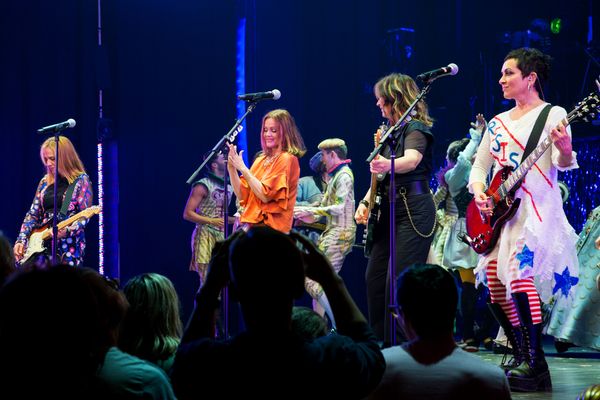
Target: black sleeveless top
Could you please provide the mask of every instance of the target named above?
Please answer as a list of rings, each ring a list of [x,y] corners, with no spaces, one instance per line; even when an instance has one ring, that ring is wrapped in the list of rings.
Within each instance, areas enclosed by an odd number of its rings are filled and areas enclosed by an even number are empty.
[[[43,198],[43,208],[45,212],[49,214],[53,213],[54,205],[54,183],[47,186],[45,194]],[[61,176],[59,176],[57,188],[57,212],[60,213],[63,201],[64,195],[66,191],[69,186],[69,183],[67,179]]]
[[[428,141],[421,161],[414,170],[406,173],[399,174],[395,173],[395,184],[398,189],[405,184],[416,181],[424,181],[429,182],[433,169],[433,142],[434,138],[429,128],[421,122],[413,120],[400,128],[400,135],[396,147],[396,152],[395,157],[399,158],[403,156],[406,149],[405,144],[406,136],[411,132],[416,130],[422,132]],[[388,192],[390,180],[390,174],[388,173],[383,180],[383,186],[386,188],[384,194]],[[389,148],[383,148],[382,155],[389,159],[391,155]]]

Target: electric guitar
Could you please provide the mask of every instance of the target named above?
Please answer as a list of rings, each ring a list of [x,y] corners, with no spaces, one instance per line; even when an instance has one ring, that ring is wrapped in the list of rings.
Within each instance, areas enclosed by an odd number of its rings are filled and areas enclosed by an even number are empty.
[[[50,221],[48,223],[33,230],[28,241],[26,251],[18,262],[21,266],[34,254],[42,252],[46,249],[44,242],[51,238],[52,227],[49,227]],[[61,222],[57,226],[59,232],[62,229],[76,221],[83,219],[87,219],[100,212],[100,206],[92,206]]]
[[[552,144],[552,138],[548,135],[521,164],[516,170],[511,173],[511,167],[507,166],[496,173],[485,193],[492,200],[493,214],[488,216],[480,212],[473,198],[469,204],[466,215],[466,229],[467,233],[462,239],[471,246],[477,254],[489,254],[496,245],[502,226],[508,221],[513,218],[520,204],[521,199],[514,199],[516,191],[520,186],[524,177],[537,161]],[[600,99],[598,92],[593,92],[575,107],[561,122],[565,127],[573,122],[584,119],[595,111],[599,107]]]
[[[373,242],[373,233],[374,225],[378,222],[381,211],[380,209],[382,196],[381,197],[380,188],[378,182],[381,178],[380,174],[372,173],[369,207],[369,215],[367,227],[364,234],[364,253],[366,258],[370,258],[370,253]],[[379,144],[380,139],[383,134],[384,136],[387,127],[382,124],[375,135],[375,149]]]

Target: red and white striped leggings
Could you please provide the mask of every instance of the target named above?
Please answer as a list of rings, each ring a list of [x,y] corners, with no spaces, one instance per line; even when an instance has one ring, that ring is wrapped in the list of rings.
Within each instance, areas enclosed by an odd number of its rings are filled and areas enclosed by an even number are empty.
[[[508,317],[511,323],[515,327],[519,325],[519,321],[515,306],[511,297],[507,297],[506,292],[506,288],[498,278],[497,273],[497,260],[489,263],[486,269],[487,278],[492,302],[500,304],[503,310]],[[528,295],[533,324],[537,324],[541,323],[541,310],[539,297],[534,284],[533,277],[522,279],[511,282],[511,293],[526,292]]]

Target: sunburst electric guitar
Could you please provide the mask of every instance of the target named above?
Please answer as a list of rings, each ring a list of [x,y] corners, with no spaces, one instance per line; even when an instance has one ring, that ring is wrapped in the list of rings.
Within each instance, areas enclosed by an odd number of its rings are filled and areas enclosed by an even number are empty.
[[[467,234],[462,238],[479,254],[489,254],[496,245],[502,226],[514,216],[520,204],[520,199],[514,199],[516,191],[520,186],[523,178],[535,163],[552,144],[551,136],[547,136],[517,169],[511,173],[511,167],[507,166],[496,173],[491,182],[490,186],[484,193],[492,200],[493,208],[493,214],[489,216],[483,214],[479,211],[474,198],[469,204],[466,215],[466,228]],[[596,91],[587,97],[574,108],[561,122],[565,127],[573,122],[584,119],[598,108],[600,101],[600,97]]]
[[[51,238],[52,227],[49,227],[50,221],[46,224],[33,230],[28,241],[26,250],[22,258],[18,262],[21,266],[34,254],[42,252],[46,249],[44,242]],[[100,212],[100,206],[92,206],[59,223],[57,227],[59,231],[74,222],[83,219],[87,219]]]

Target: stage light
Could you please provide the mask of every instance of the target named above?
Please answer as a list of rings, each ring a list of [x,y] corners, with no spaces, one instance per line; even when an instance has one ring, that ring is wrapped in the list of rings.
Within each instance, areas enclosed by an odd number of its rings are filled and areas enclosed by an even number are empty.
[[[105,256],[104,241],[104,216],[103,212],[104,208],[104,198],[103,155],[103,144],[100,140],[97,145],[97,152],[98,174],[98,204],[100,208],[99,219],[99,274],[104,275],[104,261]]]
[[[550,25],[552,33],[556,34],[560,33],[560,32],[562,28],[562,21],[560,18],[556,18],[552,20]]]

